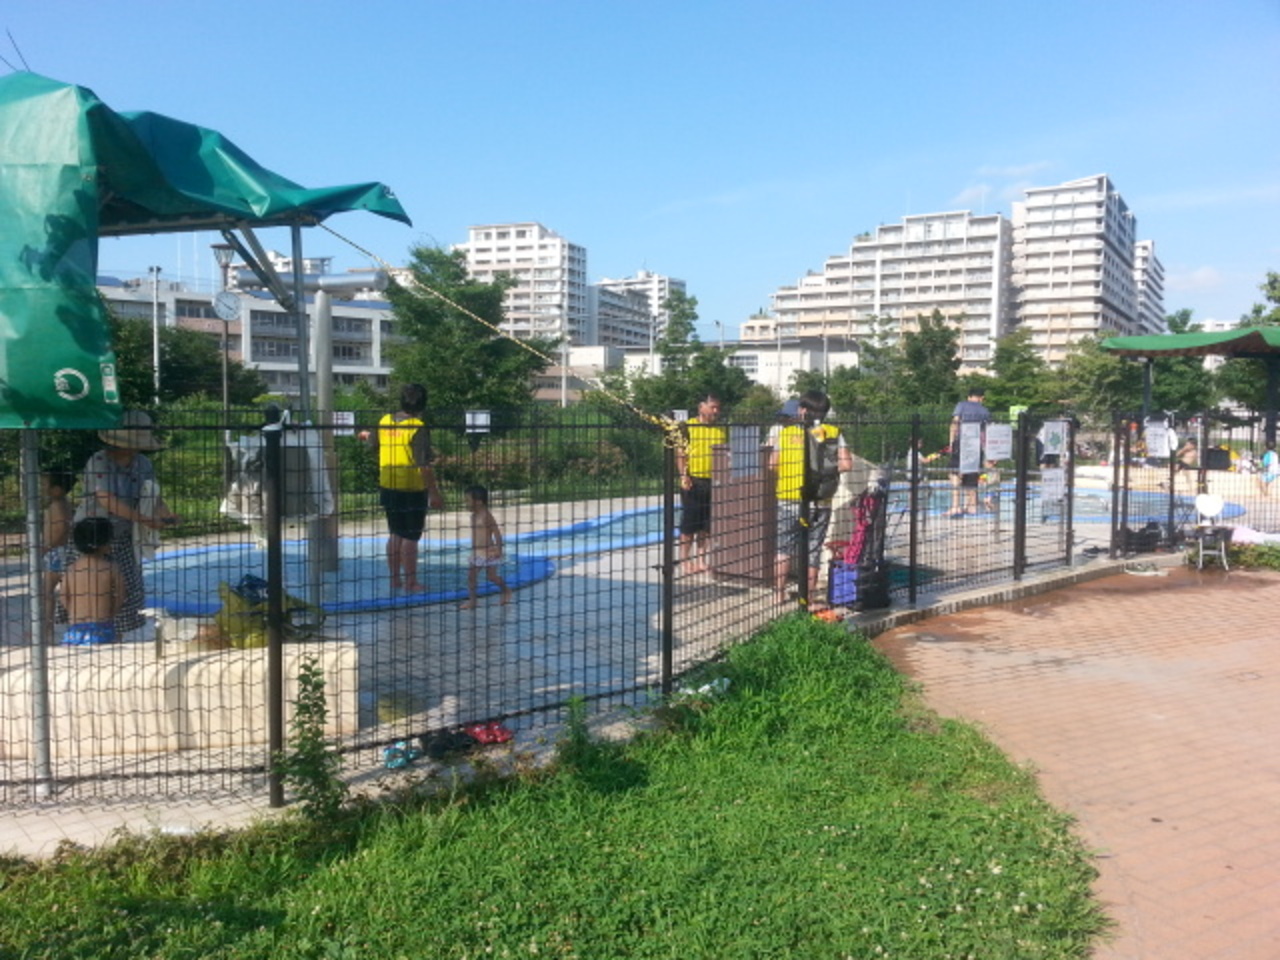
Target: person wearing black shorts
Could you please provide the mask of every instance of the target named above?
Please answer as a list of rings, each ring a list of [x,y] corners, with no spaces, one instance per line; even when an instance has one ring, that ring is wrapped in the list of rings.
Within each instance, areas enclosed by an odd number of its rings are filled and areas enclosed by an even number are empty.
[[[699,401],[697,415],[682,424],[685,442],[677,452],[676,458],[680,481],[682,511],[680,527],[681,543],[680,563],[682,571],[689,574],[711,571],[710,543],[709,539],[711,524],[713,447],[729,442],[726,428],[715,424],[720,412],[720,400],[715,394],[706,394]]]
[[[418,545],[425,528],[427,509],[442,509],[443,502],[432,467],[433,456],[428,429],[423,418],[426,402],[426,391],[420,384],[407,384],[401,392],[401,410],[381,418],[376,435],[380,501],[385,513],[389,532],[386,553],[392,588],[416,592],[424,589],[417,576],[418,562]]]

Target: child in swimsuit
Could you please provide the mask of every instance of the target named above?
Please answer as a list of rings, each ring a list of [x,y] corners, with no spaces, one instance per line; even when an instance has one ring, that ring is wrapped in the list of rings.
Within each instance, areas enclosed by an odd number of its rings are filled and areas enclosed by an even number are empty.
[[[468,583],[469,599],[461,605],[461,609],[472,609],[475,605],[477,597],[478,573],[483,568],[489,581],[500,589],[503,606],[511,600],[512,592],[498,571],[502,563],[503,539],[501,531],[488,506],[488,490],[482,485],[473,485],[465,489],[466,504],[472,519],[472,551],[468,568]]]
[[[125,586],[122,572],[110,555],[112,530],[110,520],[103,517],[84,519],[74,524],[71,537],[79,555],[62,575],[63,600],[68,612],[69,623],[62,642],[71,645],[95,645],[116,642],[117,636],[113,620],[119,612],[125,595]]]

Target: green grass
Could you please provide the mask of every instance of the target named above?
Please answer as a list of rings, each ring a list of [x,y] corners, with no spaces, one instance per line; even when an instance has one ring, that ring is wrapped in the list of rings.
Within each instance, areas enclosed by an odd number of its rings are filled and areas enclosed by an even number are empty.
[[[1087,890],[1094,871],[1064,819],[1040,800],[1031,779],[967,726],[941,720],[920,708],[903,679],[868,645],[831,626],[796,617],[781,622],[697,681],[729,677],[724,695],[681,698],[657,711],[663,728],[624,746],[595,742],[574,722],[552,768],[504,781],[490,780],[433,800],[406,798],[320,825],[294,819],[227,836],[134,839],[93,854],[67,853],[46,864],[13,863],[0,871],[0,958],[478,958],[483,957],[734,958],[1084,958],[1104,923]]]

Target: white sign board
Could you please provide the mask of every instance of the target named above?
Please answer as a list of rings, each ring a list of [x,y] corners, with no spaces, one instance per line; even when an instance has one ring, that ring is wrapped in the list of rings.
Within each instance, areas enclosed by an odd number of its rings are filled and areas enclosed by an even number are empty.
[[[1060,467],[1044,468],[1041,473],[1040,495],[1042,502],[1048,502],[1061,501],[1065,498],[1066,492],[1065,469]]]
[[[334,411],[332,414],[332,422],[335,428],[333,432],[335,436],[354,436],[355,413],[351,411]]]
[[[975,421],[960,422],[957,439],[958,447],[958,472],[962,474],[971,473],[980,473],[982,469],[982,443],[983,423]]]
[[[985,443],[986,447],[985,458],[989,461],[997,461],[1013,458],[1013,429],[1011,424],[1003,423],[988,423],[986,430]]]

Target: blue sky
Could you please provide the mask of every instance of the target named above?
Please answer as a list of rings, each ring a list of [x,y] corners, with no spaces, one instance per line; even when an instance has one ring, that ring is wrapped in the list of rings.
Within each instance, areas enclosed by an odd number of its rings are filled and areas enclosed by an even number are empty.
[[[535,220],[588,249],[589,279],[625,276],[643,268],[684,279],[699,302],[702,337],[728,336],[781,285],[793,283],[864,231],[910,214],[962,209],[1007,213],[1023,187],[1109,173],[1167,269],[1166,309],[1192,309],[1196,320],[1235,320],[1261,298],[1258,286],[1280,257],[1280,0],[1135,0],[844,2],[500,0],[337,3],[330,0],[197,3],[47,1],[0,9],[0,21],[34,72],[89,87],[113,109],[154,111],[219,130],[264,165],[310,188],[379,179],[393,187],[415,222],[411,228],[359,212],[331,218],[330,226],[392,263],[403,262],[413,244],[462,242],[470,224]],[[128,276],[162,265],[166,277],[213,283],[207,235],[102,241],[100,271]],[[307,231],[306,253],[333,256],[338,270],[369,265],[361,254],[323,231]],[[15,67],[23,65],[7,36],[0,36],[0,55]],[[263,237],[287,252],[287,233]]]

